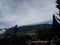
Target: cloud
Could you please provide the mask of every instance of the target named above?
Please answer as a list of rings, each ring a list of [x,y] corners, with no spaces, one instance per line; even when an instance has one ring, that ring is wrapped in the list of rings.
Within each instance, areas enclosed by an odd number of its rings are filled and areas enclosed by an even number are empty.
[[[5,23],[3,23],[7,25],[10,24],[9,25],[12,26],[16,24],[21,25],[19,26],[23,25],[32,24],[42,22],[48,20],[52,20],[52,16],[55,11],[56,11],[55,8],[56,10],[55,5],[55,0],[0,0],[0,22],[7,22]],[[5,26],[7,27],[9,26]],[[6,23],[7,23],[9,23],[7,24]],[[1,24],[1,26],[2,26],[2,25]]]

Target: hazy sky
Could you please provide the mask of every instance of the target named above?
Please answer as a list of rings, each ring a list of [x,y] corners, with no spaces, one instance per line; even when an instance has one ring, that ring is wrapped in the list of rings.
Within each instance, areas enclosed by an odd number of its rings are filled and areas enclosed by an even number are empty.
[[[52,20],[52,16],[54,12],[55,14],[56,10],[55,5],[55,0],[0,0],[0,27],[5,27],[14,26],[16,24],[20,25],[21,27],[21,25],[34,24],[46,21],[51,20]]]

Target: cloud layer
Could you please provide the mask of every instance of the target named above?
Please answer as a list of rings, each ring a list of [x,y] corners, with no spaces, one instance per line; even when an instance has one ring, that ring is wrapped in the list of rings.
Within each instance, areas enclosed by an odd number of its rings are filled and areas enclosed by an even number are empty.
[[[20,25],[19,26],[31,24],[35,24],[41,22],[49,20],[52,20],[52,16],[55,11],[56,11],[55,4],[55,0],[0,0],[0,23],[4,22],[3,23],[4,25],[0,25],[0,26],[4,27],[2,26],[7,27],[12,26],[16,24]],[[7,26],[4,26],[5,24]]]

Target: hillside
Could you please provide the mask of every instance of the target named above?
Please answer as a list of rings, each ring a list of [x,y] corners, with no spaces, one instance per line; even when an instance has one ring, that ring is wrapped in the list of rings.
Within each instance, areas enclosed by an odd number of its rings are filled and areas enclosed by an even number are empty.
[[[27,33],[36,31],[41,30],[52,30],[52,25],[50,24],[36,24],[38,25],[34,25],[22,26],[18,27],[18,32],[26,32]],[[13,33],[14,32],[13,27],[6,30],[8,31],[6,32],[10,32],[8,33],[12,32]]]

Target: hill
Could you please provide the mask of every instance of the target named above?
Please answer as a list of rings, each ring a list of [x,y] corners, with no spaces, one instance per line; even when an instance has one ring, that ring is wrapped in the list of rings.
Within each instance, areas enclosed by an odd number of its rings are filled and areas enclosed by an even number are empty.
[[[22,26],[18,27],[18,32],[23,33],[23,32],[28,33],[37,32],[35,31],[42,30],[52,30],[52,24],[38,24],[36,25],[32,25]],[[12,33],[14,32],[13,27],[8,29],[7,28],[7,32]]]

